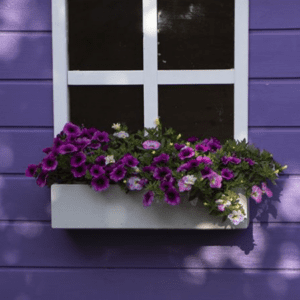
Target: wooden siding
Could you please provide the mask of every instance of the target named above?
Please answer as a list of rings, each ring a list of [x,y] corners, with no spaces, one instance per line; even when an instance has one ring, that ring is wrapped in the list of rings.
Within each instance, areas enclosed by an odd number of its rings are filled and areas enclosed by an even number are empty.
[[[248,230],[203,232],[199,231],[105,230],[52,230],[50,223],[50,191],[46,188],[40,189],[33,179],[23,176],[28,163],[37,163],[45,156],[41,149],[51,145],[53,137],[51,23],[51,0],[5,0],[0,3],[0,175],[0,267],[0,289],[5,299],[124,299],[195,299],[200,297],[206,299],[296,299],[299,293],[300,259],[299,229],[300,223],[300,158],[299,154],[300,120],[299,116],[300,100],[300,2],[296,0],[250,0],[249,115],[249,142],[273,153],[276,160],[289,166],[284,175],[280,177],[276,186],[270,185],[275,196],[259,205],[250,200],[251,222]]]

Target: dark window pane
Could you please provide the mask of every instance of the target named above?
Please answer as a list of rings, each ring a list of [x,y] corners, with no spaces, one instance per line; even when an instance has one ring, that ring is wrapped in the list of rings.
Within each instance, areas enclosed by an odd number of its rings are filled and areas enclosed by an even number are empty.
[[[111,127],[113,123],[126,123],[130,131],[142,130],[144,127],[144,122],[143,118],[144,114],[143,109],[143,86],[131,86],[69,86],[70,100],[70,121],[78,125],[84,124],[87,127],[95,127],[100,130],[104,130],[112,133],[115,131]]]
[[[128,1],[116,0],[68,0],[68,7],[69,31],[69,70],[143,70],[143,45],[142,22],[142,0],[132,0]]]
[[[182,134],[183,138],[187,138],[191,136],[199,137],[200,139],[209,138],[213,136],[219,139],[223,142],[227,139],[234,139],[234,129],[233,125],[234,117],[234,96],[233,98],[234,89],[233,85],[163,85],[159,87],[159,116],[164,127],[171,127]]]
[[[234,0],[158,0],[158,65],[158,69],[162,70],[177,69],[229,69],[234,68]]]

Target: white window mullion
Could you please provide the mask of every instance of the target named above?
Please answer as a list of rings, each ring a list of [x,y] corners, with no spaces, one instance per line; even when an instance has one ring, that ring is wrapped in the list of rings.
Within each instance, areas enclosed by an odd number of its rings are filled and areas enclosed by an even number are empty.
[[[249,17],[249,0],[235,0],[235,45],[234,60],[235,74],[234,97],[234,138],[238,140],[243,140],[245,137],[247,143],[248,139],[248,73],[249,31],[248,27]]]
[[[64,126],[69,120],[69,98],[67,81],[68,69],[67,37],[67,9],[66,0],[52,0],[52,38],[53,60],[53,104],[54,126],[54,136],[60,133]]]
[[[157,74],[157,5],[156,0],[143,0],[143,38],[144,36],[143,45],[144,69],[144,127],[148,128],[154,127],[154,121],[158,116],[158,97]]]

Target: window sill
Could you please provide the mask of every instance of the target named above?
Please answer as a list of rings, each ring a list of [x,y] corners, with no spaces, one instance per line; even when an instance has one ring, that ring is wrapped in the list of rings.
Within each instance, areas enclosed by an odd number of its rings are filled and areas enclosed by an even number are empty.
[[[175,206],[171,206],[166,203],[157,203],[153,202],[151,206],[144,208],[142,202],[144,191],[137,191],[126,194],[121,190],[119,186],[112,186],[107,190],[103,192],[96,192],[87,185],[81,184],[53,184],[51,187],[51,222],[52,228],[79,229],[186,229],[246,229],[249,224],[249,201],[240,193],[241,201],[246,209],[247,219],[243,222],[236,226],[232,224],[230,220],[221,223],[221,218],[209,215],[207,209],[203,204],[198,202],[196,206],[191,205],[183,196],[180,205]]]

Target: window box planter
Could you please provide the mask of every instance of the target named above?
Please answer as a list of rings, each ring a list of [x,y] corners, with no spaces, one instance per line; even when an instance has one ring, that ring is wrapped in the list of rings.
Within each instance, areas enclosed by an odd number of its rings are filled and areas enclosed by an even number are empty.
[[[166,203],[157,203],[155,199],[151,206],[144,208],[142,202],[144,191],[135,191],[127,194],[122,191],[118,185],[110,186],[110,188],[102,192],[96,192],[87,185],[83,184],[53,184],[51,187],[51,202],[52,228],[81,229],[189,229],[244,229],[248,227],[249,223],[249,209],[248,200],[241,192],[237,191],[240,197],[240,201],[244,205],[248,218],[235,227],[230,220],[222,222],[220,217],[213,216],[209,215],[208,210],[199,200],[195,207],[187,199],[187,194],[182,196],[180,205],[172,206]]]

